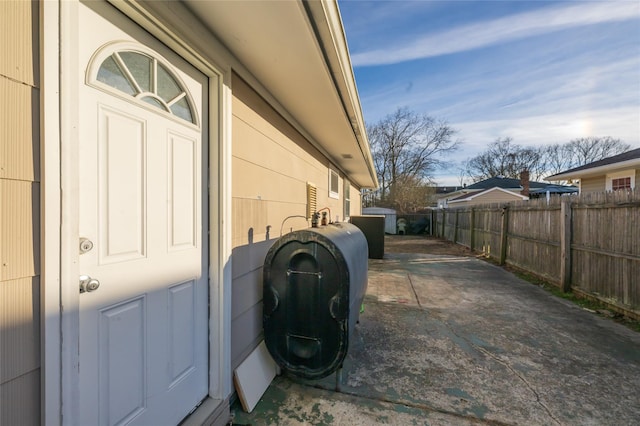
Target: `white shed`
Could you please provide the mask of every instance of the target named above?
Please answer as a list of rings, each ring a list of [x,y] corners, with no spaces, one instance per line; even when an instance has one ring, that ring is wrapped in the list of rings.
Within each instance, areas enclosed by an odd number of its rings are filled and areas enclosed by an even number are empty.
[[[396,210],[387,208],[377,207],[367,207],[362,209],[362,215],[385,215],[385,233],[390,234],[397,234],[396,225]]]

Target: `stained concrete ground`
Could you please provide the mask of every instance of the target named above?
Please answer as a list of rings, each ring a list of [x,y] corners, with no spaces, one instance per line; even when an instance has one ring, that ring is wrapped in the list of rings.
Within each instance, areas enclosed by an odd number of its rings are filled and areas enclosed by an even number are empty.
[[[318,381],[306,381],[285,375],[275,379],[251,414],[246,414],[237,402],[232,407],[235,424],[272,425],[631,425],[640,424],[640,334],[610,320],[597,316],[516,277],[507,271],[471,256],[465,249],[448,243],[422,237],[387,237],[385,259],[369,261],[369,284],[363,312],[344,365],[341,383],[337,385],[335,374]]]

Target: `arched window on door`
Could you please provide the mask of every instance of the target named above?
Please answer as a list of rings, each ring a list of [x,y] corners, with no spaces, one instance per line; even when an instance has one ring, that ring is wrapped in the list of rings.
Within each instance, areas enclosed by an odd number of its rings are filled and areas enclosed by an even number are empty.
[[[88,84],[105,89],[115,90],[119,96],[126,95],[146,104],[151,105],[169,114],[197,125],[197,118],[189,92],[182,83],[179,78],[165,61],[149,52],[138,49],[126,48],[114,49],[108,46],[100,51],[94,56],[88,77]]]

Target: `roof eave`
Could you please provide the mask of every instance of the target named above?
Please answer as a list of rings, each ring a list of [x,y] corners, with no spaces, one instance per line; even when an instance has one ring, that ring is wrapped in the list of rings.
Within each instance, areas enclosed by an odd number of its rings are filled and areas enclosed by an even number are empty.
[[[232,69],[246,81],[322,153],[358,188],[374,188],[378,185],[358,96],[339,10],[335,0],[307,1],[261,1],[205,2],[194,0],[182,0],[219,40],[233,58]]]
[[[310,17],[316,25],[317,35],[325,49],[331,74],[335,80],[337,89],[352,127],[354,136],[371,176],[371,184],[362,188],[374,189],[379,186],[370,147],[356,83],[343,24],[337,2],[332,0],[324,0],[317,2],[303,2],[310,12]],[[333,49],[328,49],[329,45]]]

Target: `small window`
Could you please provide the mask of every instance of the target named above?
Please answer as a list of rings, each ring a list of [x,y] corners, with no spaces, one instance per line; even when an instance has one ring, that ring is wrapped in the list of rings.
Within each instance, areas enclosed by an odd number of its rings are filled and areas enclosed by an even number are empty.
[[[329,197],[331,198],[338,199],[339,197],[339,176],[337,172],[331,169],[329,169]]]
[[[121,96],[132,98],[144,104],[149,105],[175,117],[197,125],[195,112],[188,92],[180,80],[169,68],[169,64],[165,64],[157,57],[150,53],[128,48],[113,50],[104,53],[109,56],[98,55],[97,70],[89,78],[89,83],[93,85],[111,89]]]
[[[624,177],[622,178],[618,178],[612,179],[612,189],[613,191],[620,190],[631,189],[631,178],[629,177]]]
[[[346,221],[349,219],[350,215],[350,183],[349,181],[345,179],[344,182],[344,192],[343,190],[344,198],[344,220]]]
[[[605,191],[629,190],[633,190],[636,186],[635,177],[636,171],[633,169],[628,169],[613,173],[611,173],[606,175],[605,186]]]

